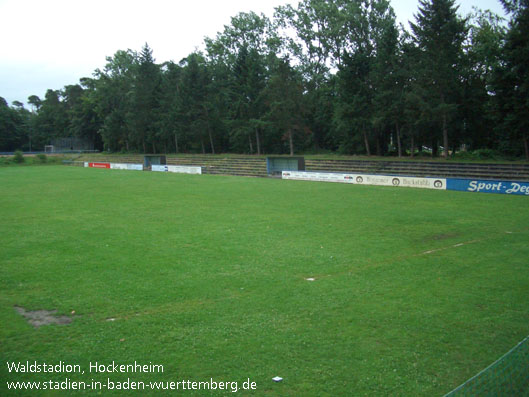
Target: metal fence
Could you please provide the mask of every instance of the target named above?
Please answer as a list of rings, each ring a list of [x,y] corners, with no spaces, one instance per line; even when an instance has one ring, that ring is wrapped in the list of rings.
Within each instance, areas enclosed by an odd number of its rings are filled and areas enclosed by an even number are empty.
[[[488,367],[449,393],[444,397],[475,396],[529,396],[529,336]]]
[[[52,148],[51,152],[57,152],[80,151],[94,151],[94,144],[90,141],[82,138],[76,137],[64,137],[62,138],[56,138],[51,141],[51,145],[47,145]]]

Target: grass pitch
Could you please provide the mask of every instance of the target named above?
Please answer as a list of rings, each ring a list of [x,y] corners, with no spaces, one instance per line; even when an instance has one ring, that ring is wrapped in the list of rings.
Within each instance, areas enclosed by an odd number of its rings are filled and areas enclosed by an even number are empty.
[[[105,382],[194,381],[238,382],[239,393],[250,395],[312,396],[381,395],[443,395],[482,369],[529,334],[529,200],[525,197],[220,176],[200,176],[48,166],[0,168],[0,391],[0,395],[51,395],[47,392],[9,392],[6,381],[64,381]],[[6,362],[78,364],[86,373],[9,373]],[[14,307],[30,310],[57,310],[57,315],[73,317],[71,324],[33,327]],[[163,364],[164,373],[93,373],[88,367],[94,364]],[[65,394],[160,394],[154,390],[120,391],[61,391]],[[178,390],[189,395],[234,395],[231,391]],[[255,391],[240,390],[247,379],[257,384]],[[284,378],[281,383],[272,382],[274,375]]]

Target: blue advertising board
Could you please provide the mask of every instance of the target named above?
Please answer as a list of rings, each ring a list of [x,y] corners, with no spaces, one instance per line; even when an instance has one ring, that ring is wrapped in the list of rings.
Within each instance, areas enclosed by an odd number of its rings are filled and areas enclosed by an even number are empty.
[[[451,190],[471,192],[492,193],[518,195],[529,195],[529,182],[500,181],[484,180],[460,179],[454,179],[450,178],[446,180],[446,189]]]

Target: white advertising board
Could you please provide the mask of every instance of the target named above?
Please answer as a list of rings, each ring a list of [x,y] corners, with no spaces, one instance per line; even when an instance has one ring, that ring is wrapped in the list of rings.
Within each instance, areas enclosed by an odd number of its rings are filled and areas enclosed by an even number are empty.
[[[166,165],[152,165],[152,168],[151,166],[152,171],[165,172],[181,173],[192,174],[202,174],[200,166],[186,166]]]
[[[282,179],[304,180],[311,181],[337,182],[346,183],[354,183],[354,179],[355,175],[351,174],[334,173],[316,172],[294,171],[282,171]]]
[[[333,173],[317,172],[295,171],[282,171],[282,179],[287,179],[313,181],[335,182],[383,186],[397,186],[423,188],[446,190],[446,178],[422,178],[399,176],[378,175],[356,174]]]
[[[111,169],[128,170],[143,170],[143,165],[141,164],[135,164],[117,163],[111,163],[110,166]]]

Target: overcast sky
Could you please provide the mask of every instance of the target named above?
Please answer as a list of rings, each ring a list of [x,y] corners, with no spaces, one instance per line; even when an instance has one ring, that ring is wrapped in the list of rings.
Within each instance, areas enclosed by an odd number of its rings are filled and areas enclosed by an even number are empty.
[[[170,60],[179,61],[197,48],[202,48],[204,36],[213,37],[238,13],[252,11],[272,16],[275,7],[286,3],[297,4],[297,0],[141,0],[0,0],[0,34],[2,46],[0,54],[0,95],[10,103],[15,100],[26,102],[28,96],[35,94],[43,98],[47,89],[61,89],[66,85],[78,83],[81,77],[91,77],[94,70],[105,66],[105,56],[111,56],[118,50],[132,49],[139,51],[146,41],[152,49],[158,64]],[[390,0],[399,21],[408,26],[407,21],[414,20],[413,14],[417,12],[418,0]],[[456,0],[462,14],[466,15],[474,5],[504,15],[499,0]]]

